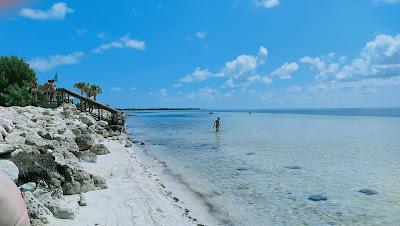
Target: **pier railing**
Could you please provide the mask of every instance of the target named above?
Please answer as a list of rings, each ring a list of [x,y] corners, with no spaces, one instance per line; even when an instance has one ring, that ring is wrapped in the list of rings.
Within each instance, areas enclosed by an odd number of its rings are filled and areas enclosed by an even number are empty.
[[[92,113],[96,108],[97,112],[97,115],[95,115],[98,119],[99,120],[105,119],[111,123],[114,124],[123,124],[123,119],[121,119],[121,113],[113,108],[109,106],[100,103],[82,95],[73,92],[64,88],[57,88],[57,101],[60,105],[63,103],[73,103],[71,97],[73,97],[80,100],[80,104],[79,107],[80,111]],[[104,111],[108,112],[110,113],[109,118],[104,117],[103,112]]]

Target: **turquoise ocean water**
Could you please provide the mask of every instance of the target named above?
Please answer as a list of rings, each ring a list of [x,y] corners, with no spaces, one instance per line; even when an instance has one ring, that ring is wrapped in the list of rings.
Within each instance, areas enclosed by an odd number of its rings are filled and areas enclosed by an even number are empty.
[[[400,108],[391,109],[344,109],[254,110],[251,115],[247,111],[216,111],[212,114],[205,110],[195,111],[128,111],[128,130],[134,141],[144,141],[148,144],[142,149],[145,153],[165,162],[170,171],[191,190],[200,196],[211,212],[219,221],[221,225],[400,225]],[[222,127],[220,133],[215,133],[212,124],[217,117],[221,118]],[[309,200],[310,195],[326,195],[327,200],[318,202]],[[362,189],[372,189],[379,193],[374,195],[367,195],[358,191]]]

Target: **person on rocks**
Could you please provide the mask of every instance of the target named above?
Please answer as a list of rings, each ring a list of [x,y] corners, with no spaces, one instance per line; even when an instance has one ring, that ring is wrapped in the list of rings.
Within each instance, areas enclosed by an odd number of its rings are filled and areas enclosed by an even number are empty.
[[[0,226],[29,226],[30,222],[25,202],[22,194],[13,181],[4,173],[0,169]]]
[[[38,90],[39,88],[37,83],[35,82],[31,85],[30,90],[32,97],[32,101],[35,105],[37,102],[38,94]]]
[[[44,85],[44,93],[45,99],[46,101],[50,101],[50,92],[49,94],[50,90],[49,92],[50,86],[50,80],[48,80]]]
[[[49,80],[49,100],[52,101],[53,101],[55,96],[56,90],[55,83],[54,85],[55,80]]]
[[[216,130],[216,132],[219,132],[220,126],[220,119],[219,116],[215,122],[214,121],[214,126]]]

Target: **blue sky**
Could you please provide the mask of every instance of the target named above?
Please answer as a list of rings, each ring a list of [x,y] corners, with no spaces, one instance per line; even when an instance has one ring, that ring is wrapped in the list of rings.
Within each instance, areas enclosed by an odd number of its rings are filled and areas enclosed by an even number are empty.
[[[68,1],[22,0],[15,4],[0,3],[0,55],[17,55],[25,58],[36,72],[41,82],[51,79],[55,73],[59,74],[58,87],[72,88],[74,82],[83,81],[98,84],[103,87],[103,94],[99,96],[99,100],[118,107],[194,107],[223,109],[228,108],[292,108],[315,107],[400,107],[400,0],[394,0],[227,0],[185,0],[163,1],[159,0],[111,1]]]

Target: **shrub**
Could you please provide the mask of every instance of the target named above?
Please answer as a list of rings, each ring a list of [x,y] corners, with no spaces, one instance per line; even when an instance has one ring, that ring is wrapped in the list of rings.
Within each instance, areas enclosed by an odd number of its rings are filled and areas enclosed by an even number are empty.
[[[26,106],[31,104],[31,97],[29,89],[33,82],[36,82],[37,78],[35,73],[23,59],[15,56],[2,56],[0,59],[0,106]]]

